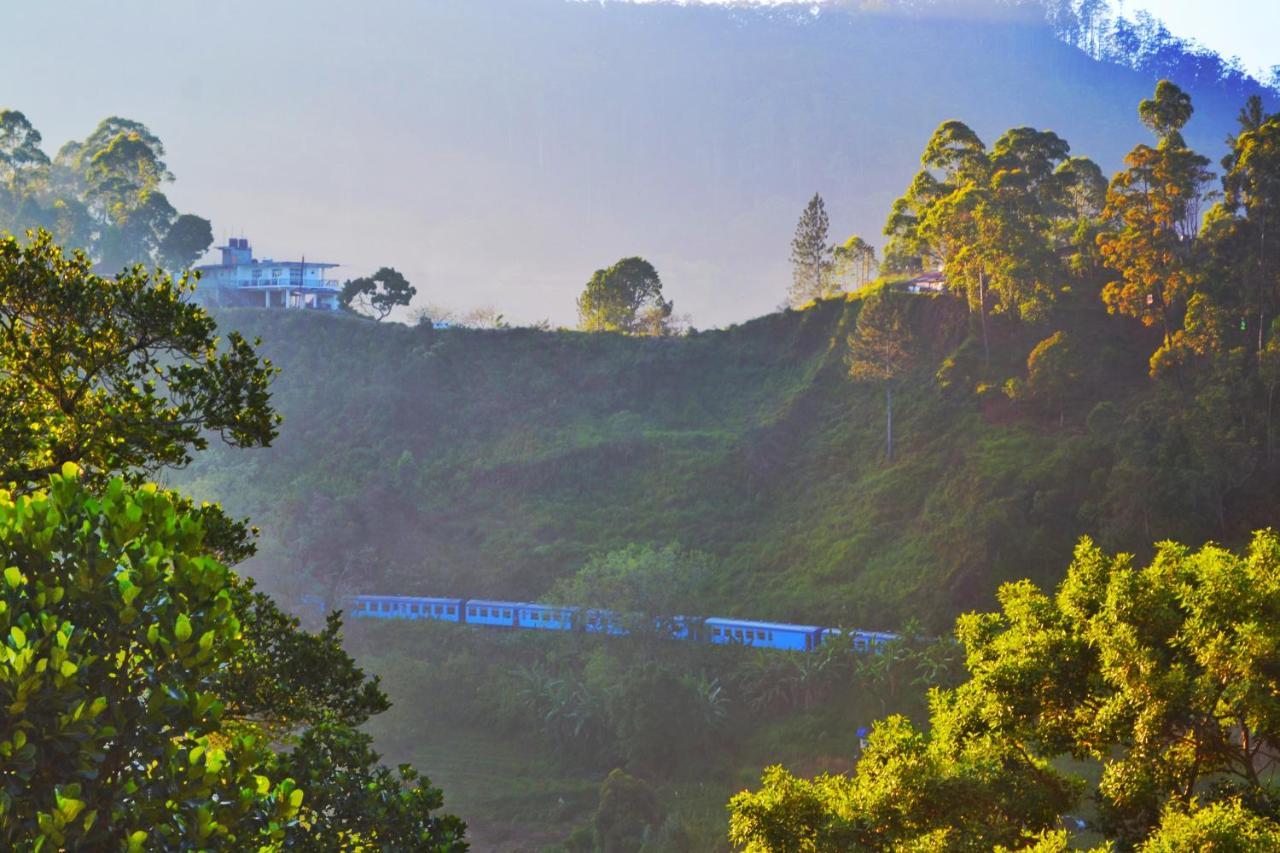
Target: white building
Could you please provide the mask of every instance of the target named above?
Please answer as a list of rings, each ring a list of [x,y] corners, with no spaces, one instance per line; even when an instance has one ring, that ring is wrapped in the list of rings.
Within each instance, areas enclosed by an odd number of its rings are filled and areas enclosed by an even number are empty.
[[[202,302],[209,305],[309,309],[335,311],[339,309],[339,281],[324,278],[327,271],[338,264],[301,261],[279,261],[253,258],[248,239],[231,237],[227,245],[217,247],[221,253],[221,263],[199,266],[194,269],[201,274],[196,294]]]

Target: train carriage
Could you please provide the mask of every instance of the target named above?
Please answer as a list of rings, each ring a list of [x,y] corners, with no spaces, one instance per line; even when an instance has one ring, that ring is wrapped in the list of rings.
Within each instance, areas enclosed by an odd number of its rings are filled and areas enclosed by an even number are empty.
[[[824,629],[817,626],[762,622],[719,618],[708,618],[703,623],[702,635],[713,644],[735,644],[756,647],[805,651],[810,651],[820,645]]]
[[[468,624],[503,627],[516,627],[516,612],[520,607],[527,606],[521,603],[508,601],[476,600],[465,601],[464,620]]]
[[[516,609],[516,615],[518,627],[538,630],[547,630],[570,631],[574,629],[574,620],[579,608],[537,604],[521,604]]]
[[[350,616],[357,617],[391,619],[431,619],[456,622],[461,620],[461,599],[400,596],[357,595],[351,601]]]

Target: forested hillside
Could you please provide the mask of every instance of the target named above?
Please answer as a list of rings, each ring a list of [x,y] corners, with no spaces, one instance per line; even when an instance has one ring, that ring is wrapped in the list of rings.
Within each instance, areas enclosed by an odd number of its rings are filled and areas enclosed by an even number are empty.
[[[957,377],[980,358],[972,344],[961,347],[970,322],[963,301],[919,295],[910,301],[911,323],[929,352],[897,396],[898,461],[884,464],[884,400],[879,389],[846,378],[845,343],[862,301],[839,299],[688,338],[644,339],[574,332],[441,330],[387,326],[353,318],[246,311],[225,313],[220,322],[264,338],[263,351],[281,368],[273,396],[286,421],[273,448],[208,454],[177,478],[197,496],[220,499],[263,529],[262,554],[248,567],[285,594],[366,591],[535,598],[594,555],[632,543],[680,542],[720,557],[722,578],[706,611],[890,628],[912,615],[941,630],[962,609],[988,605],[999,580],[1056,577],[1077,535],[1089,531],[1111,546],[1136,549],[1164,536],[1233,538],[1267,515],[1253,493],[1199,482],[1207,459],[1189,458],[1132,492],[1133,462],[1148,453],[1169,451],[1193,429],[1215,430],[1211,410],[1163,428],[1137,420],[1156,392],[1144,375],[1151,336],[1125,321],[1081,314],[1079,330],[1098,367],[1097,378],[1066,400],[1062,427],[1056,410],[1011,403],[998,392],[979,397]],[[1198,489],[1160,495],[1158,477],[1196,479]]]

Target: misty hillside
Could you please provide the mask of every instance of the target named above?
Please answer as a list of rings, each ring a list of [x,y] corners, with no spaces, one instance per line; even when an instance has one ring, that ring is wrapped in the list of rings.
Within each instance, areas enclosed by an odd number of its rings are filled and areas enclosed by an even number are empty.
[[[274,448],[212,451],[174,479],[190,494],[220,500],[264,529],[262,553],[246,567],[288,600],[303,592],[335,596],[356,591],[517,599],[541,597],[591,556],[634,543],[680,542],[721,559],[721,580],[702,606],[706,612],[888,628],[914,616],[941,630],[962,610],[989,605],[999,581],[1024,577],[1053,582],[1081,532],[1140,553],[1158,538],[1235,540],[1270,517],[1268,486],[1217,485],[1210,460],[1186,457],[1185,442],[1224,426],[1190,406],[1178,419],[1148,404],[1164,393],[1144,378],[1148,335],[1092,312],[1065,321],[1097,359],[1059,416],[971,390],[980,366],[962,303],[920,296],[911,302],[916,339],[932,342],[927,357],[895,397],[899,458],[885,466],[883,392],[847,379],[843,348],[861,301],[840,299],[685,338],[645,339],[575,332],[436,330],[379,324],[356,318],[248,310],[229,312],[221,322],[264,338],[263,352],[282,369],[273,396],[286,421]],[[1014,354],[992,369],[1014,373],[1032,332],[1009,326],[999,351]],[[1157,452],[1167,461],[1137,483],[1133,467]]]

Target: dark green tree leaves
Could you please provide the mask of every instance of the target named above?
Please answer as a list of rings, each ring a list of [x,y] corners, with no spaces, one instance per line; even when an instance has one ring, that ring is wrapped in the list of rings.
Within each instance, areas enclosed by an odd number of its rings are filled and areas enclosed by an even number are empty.
[[[339,297],[340,303],[348,309],[370,314],[379,321],[383,319],[397,306],[407,306],[417,291],[400,272],[388,267],[382,267],[371,276],[359,278],[345,282]]]
[[[108,280],[93,273],[84,254],[65,255],[43,231],[24,247],[12,238],[0,239],[0,400],[5,410],[5,428],[0,436],[0,480],[26,488],[73,461],[96,483],[121,472],[135,480],[162,466],[183,465],[216,434],[236,446],[262,446],[274,438],[279,419],[269,406],[269,384],[274,369],[258,357],[252,344],[234,332],[220,340],[213,319],[183,298],[186,284],[133,269]]]

